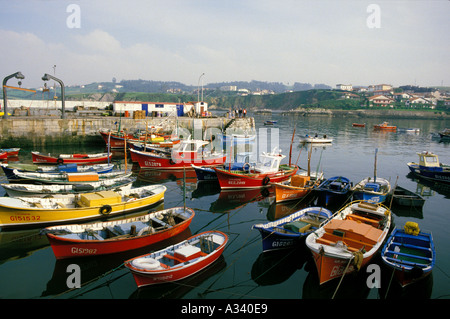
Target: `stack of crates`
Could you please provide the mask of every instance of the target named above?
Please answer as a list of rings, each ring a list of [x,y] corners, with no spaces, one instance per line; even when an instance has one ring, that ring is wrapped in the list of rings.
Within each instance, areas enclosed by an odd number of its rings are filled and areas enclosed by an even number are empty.
[[[145,119],[145,117],[146,111],[144,110],[138,110],[133,112],[133,119]]]

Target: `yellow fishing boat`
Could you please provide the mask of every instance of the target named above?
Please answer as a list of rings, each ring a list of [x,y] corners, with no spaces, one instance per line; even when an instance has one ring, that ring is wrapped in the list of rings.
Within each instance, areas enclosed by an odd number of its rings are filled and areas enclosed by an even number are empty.
[[[51,195],[46,198],[20,197],[0,197],[0,229],[35,227],[43,227],[71,222],[83,222],[132,212],[142,210],[155,204],[164,199],[164,194],[167,188],[162,185],[151,185],[116,191],[103,191],[91,193],[58,196],[57,198],[51,198]]]

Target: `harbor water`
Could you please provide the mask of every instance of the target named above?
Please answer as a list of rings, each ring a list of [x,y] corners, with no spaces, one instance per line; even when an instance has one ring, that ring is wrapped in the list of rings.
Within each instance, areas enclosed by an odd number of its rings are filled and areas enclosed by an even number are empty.
[[[450,125],[446,120],[386,119],[399,128],[420,128],[419,133],[373,131],[373,125],[382,123],[385,119],[334,118],[325,116],[297,117],[274,114],[270,115],[254,115],[258,137],[257,145],[263,145],[262,140],[270,140],[269,147],[279,146],[286,158],[282,162],[288,163],[292,135],[295,127],[291,161],[306,169],[308,165],[308,152],[311,152],[310,165],[312,171],[323,171],[325,177],[346,176],[354,184],[371,175],[389,179],[393,186],[398,185],[421,194],[426,200],[422,209],[407,207],[393,207],[393,220],[396,227],[402,227],[408,221],[416,222],[422,230],[432,232],[436,248],[437,260],[432,275],[421,282],[402,289],[392,279],[390,271],[383,267],[379,255],[371,262],[380,266],[381,272],[375,283],[367,279],[371,274],[364,268],[356,275],[346,275],[340,283],[338,279],[320,286],[311,254],[304,245],[292,250],[262,253],[261,237],[258,231],[252,229],[252,225],[277,219],[306,206],[315,204],[314,197],[287,204],[273,204],[273,198],[260,190],[242,191],[221,191],[217,182],[197,182],[194,171],[167,172],[155,170],[142,170],[128,162],[126,168],[136,173],[139,184],[163,184],[167,187],[164,202],[153,209],[159,209],[185,205],[195,210],[196,214],[188,230],[174,238],[141,250],[114,255],[57,261],[45,236],[39,234],[40,229],[0,232],[0,299],[131,299],[138,298],[205,299],[250,299],[254,300],[281,299],[329,299],[333,298],[370,299],[448,299],[450,295],[450,258],[449,223],[450,184],[429,183],[410,175],[406,163],[418,161],[418,152],[430,151],[438,155],[442,163],[450,164],[450,143],[441,141],[433,135]],[[164,247],[206,230],[219,230],[228,234],[229,240],[222,257],[210,267],[190,278],[179,282],[138,289],[130,272],[123,265],[124,260]],[[87,145],[83,147],[47,147],[37,150],[45,153],[102,152],[107,148]],[[315,133],[333,138],[331,145],[312,146],[299,144],[299,135]],[[68,267],[73,263],[81,268],[81,288],[75,288],[68,286]],[[24,163],[31,163],[31,149],[22,149],[17,160]],[[114,152],[114,161],[123,168],[125,154],[119,150]],[[276,125],[264,126],[265,120],[277,120]],[[352,122],[365,122],[366,127],[353,127]],[[2,172],[0,180],[8,182]],[[5,196],[2,188],[0,195]]]

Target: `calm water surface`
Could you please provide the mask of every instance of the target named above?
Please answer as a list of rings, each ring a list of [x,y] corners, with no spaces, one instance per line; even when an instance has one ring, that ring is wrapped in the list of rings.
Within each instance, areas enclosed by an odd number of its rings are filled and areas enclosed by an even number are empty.
[[[56,261],[47,239],[39,234],[39,230],[0,232],[0,299],[66,299],[70,298],[87,299],[172,298],[201,299],[302,299],[321,298],[330,299],[336,291],[338,281],[319,286],[315,267],[306,248],[276,253],[263,254],[259,232],[251,229],[251,225],[279,218],[311,203],[304,201],[287,205],[273,205],[271,197],[262,197],[259,191],[222,192],[216,183],[197,183],[194,174],[187,172],[186,177],[186,204],[197,212],[188,231],[175,238],[172,242],[180,241],[192,234],[214,229],[226,232],[230,240],[221,259],[214,266],[183,282],[138,290],[131,274],[121,265],[125,259],[167,246],[171,241],[139,251],[112,256],[64,261]],[[384,120],[370,119],[358,121],[367,123],[365,128],[354,128],[351,124],[355,119],[293,117],[275,115],[270,116],[256,116],[257,130],[261,136],[265,134],[276,137],[284,154],[288,155],[294,126],[297,130],[291,160],[303,168],[307,167],[308,149],[298,144],[298,135],[308,133],[325,134],[333,138],[332,146],[314,147],[311,154],[311,170],[322,169],[326,177],[341,175],[346,176],[355,184],[363,178],[374,175],[375,150],[378,149],[377,164],[377,176],[390,179],[392,183],[421,193],[427,198],[423,210],[411,209],[393,209],[395,225],[402,227],[406,221],[418,222],[421,229],[432,231],[437,251],[437,264],[429,279],[402,291],[394,282],[390,283],[390,273],[382,268],[380,288],[368,288],[366,282],[368,274],[362,270],[357,276],[349,275],[345,277],[334,298],[384,299],[389,298],[449,299],[450,293],[450,243],[448,235],[449,221],[450,186],[424,182],[409,176],[406,162],[418,160],[417,152],[427,150],[438,154],[442,163],[450,163],[450,143],[443,143],[430,135],[450,126],[447,121],[421,120],[390,120],[392,124],[400,128],[420,128],[420,134],[374,132],[372,126]],[[164,204],[157,208],[183,206],[183,173],[167,173],[156,171],[140,171],[134,167],[138,176],[138,182],[142,184],[164,183],[167,188]],[[82,285],[80,289],[69,290],[66,285],[68,264],[80,264]],[[105,151],[104,146],[57,148],[48,147],[39,151],[68,153],[81,151],[92,152]],[[30,149],[23,149],[19,157],[20,162],[31,162]],[[262,122],[268,119],[275,119],[279,121],[274,127],[263,127]],[[123,167],[123,153],[117,152],[114,160]],[[7,181],[2,172],[1,181]],[[373,262],[382,264],[377,257]]]

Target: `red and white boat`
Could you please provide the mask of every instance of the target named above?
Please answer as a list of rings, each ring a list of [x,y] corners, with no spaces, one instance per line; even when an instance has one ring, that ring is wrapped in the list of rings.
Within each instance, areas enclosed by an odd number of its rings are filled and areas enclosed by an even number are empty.
[[[201,140],[182,140],[179,147],[172,149],[171,154],[166,154],[153,152],[141,151],[130,149],[131,158],[133,162],[137,162],[141,168],[166,169],[192,169],[191,164],[199,166],[214,166],[223,165],[226,161],[226,154],[222,152],[212,152],[208,150],[204,150],[204,147],[210,142]]]
[[[3,153],[7,152],[6,153],[7,157],[14,157],[18,156],[20,149],[21,148],[9,148],[7,149],[0,149],[0,158],[3,159],[4,157]]]
[[[46,155],[36,151],[32,152],[32,159],[33,163],[38,164],[46,163],[51,164],[66,164],[70,163],[83,164],[89,164],[102,163],[106,162],[112,158],[112,153],[84,154],[66,154],[52,155],[50,154]]]
[[[8,153],[6,152],[0,152],[0,159],[7,159],[8,155]]]
[[[288,179],[298,171],[298,165],[281,165],[281,161],[286,157],[278,152],[274,151],[270,153],[263,152],[260,156],[260,161],[253,166],[252,165],[248,171],[235,171],[224,168],[218,168],[214,167],[221,189],[246,188],[258,188],[270,186],[269,183],[277,183]]]
[[[171,282],[181,280],[197,273],[210,265],[221,256],[228,241],[228,236],[220,231],[207,231],[191,237],[184,241],[161,250],[125,261],[124,265],[130,270],[135,280],[138,287]]]
[[[368,264],[381,247],[388,234],[391,223],[391,211],[386,207],[381,204],[374,204],[363,201],[356,201],[349,204],[339,211],[335,213],[329,222],[307,237],[305,243],[312,253],[315,264],[318,272],[320,285],[335,278],[340,278],[349,273],[355,272]]]
[[[79,224],[48,227],[44,230],[47,236],[56,258],[57,259],[94,256],[117,253],[140,248],[153,244],[174,236],[188,228],[195,214],[191,208],[175,207],[132,218],[87,224]]]

